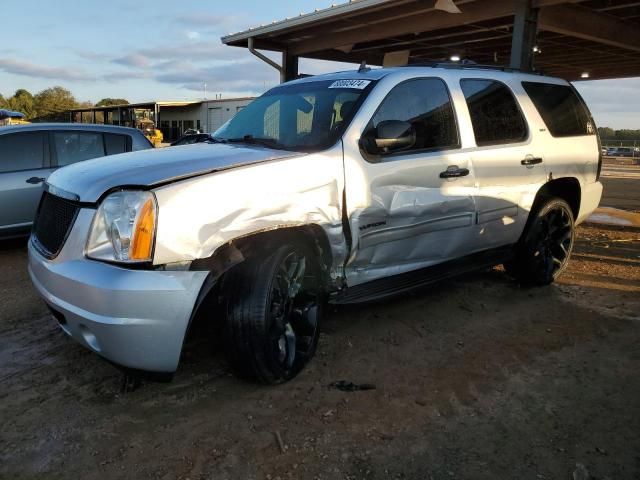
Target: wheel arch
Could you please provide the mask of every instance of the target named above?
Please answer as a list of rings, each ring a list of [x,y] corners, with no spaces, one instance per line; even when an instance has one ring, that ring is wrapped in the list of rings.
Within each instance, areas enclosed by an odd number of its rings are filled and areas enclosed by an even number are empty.
[[[581,201],[581,186],[579,181],[573,177],[562,177],[550,181],[544,184],[538,191],[534,200],[530,215],[548,198],[557,197],[566,201],[571,208],[574,218],[577,219],[579,214]]]
[[[306,225],[284,226],[272,229],[261,230],[240,236],[228,241],[216,249],[212,255],[192,261],[190,270],[208,271],[209,273],[200,291],[185,333],[185,340],[191,332],[195,322],[205,311],[217,308],[218,297],[220,293],[220,279],[228,271],[252,257],[264,253],[285,241],[301,241],[310,247],[320,260],[320,267],[325,288],[329,288],[332,282],[330,273],[333,260],[333,254],[326,231],[319,224],[304,224]]]
[[[205,270],[210,272],[209,278],[206,284],[211,288],[224,273],[249,258],[266,252],[285,241],[296,241],[301,242],[310,247],[320,260],[320,266],[325,284],[329,285],[331,268],[333,264],[333,254],[328,236],[325,230],[319,224],[306,224],[304,225],[282,226],[281,227],[255,231],[230,240],[216,249],[213,254],[205,258],[194,260],[191,264],[190,270]]]

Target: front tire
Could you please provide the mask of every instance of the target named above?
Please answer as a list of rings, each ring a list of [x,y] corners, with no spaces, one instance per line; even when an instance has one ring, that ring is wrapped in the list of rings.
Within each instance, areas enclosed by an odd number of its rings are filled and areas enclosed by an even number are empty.
[[[507,272],[521,284],[542,286],[552,283],[566,269],[572,250],[575,238],[575,227],[573,213],[566,201],[558,198],[552,198],[545,201],[534,211],[523,236],[516,248],[514,260],[504,265]]]
[[[308,247],[292,242],[284,244],[272,251],[252,257],[225,274],[221,287],[225,317],[224,337],[226,354],[232,366],[240,375],[268,384],[279,384],[296,376],[313,356],[318,343],[320,322],[322,314],[323,292],[319,264]]]

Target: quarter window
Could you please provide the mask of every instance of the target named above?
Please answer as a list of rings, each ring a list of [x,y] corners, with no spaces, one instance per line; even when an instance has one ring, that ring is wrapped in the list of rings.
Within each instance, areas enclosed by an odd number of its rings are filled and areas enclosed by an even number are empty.
[[[38,169],[43,168],[44,148],[44,134],[41,132],[31,132],[29,133],[24,133],[0,135],[0,172],[8,172],[12,171]]]
[[[480,146],[515,143],[525,140],[527,136],[527,127],[526,122],[510,89],[503,83],[491,80],[479,79],[463,79],[460,83],[467,103],[472,123],[476,144]]]
[[[60,131],[53,133],[55,150],[57,157],[57,165],[61,167],[89,159],[105,156],[102,133],[86,132]]]
[[[124,153],[127,151],[127,138],[125,135],[113,134],[106,133],[104,135],[105,139],[106,155],[110,155]]]
[[[412,124],[416,132],[416,142],[412,150],[403,150],[402,154],[410,151],[432,149],[447,149],[459,146],[457,126],[453,108],[447,87],[441,79],[433,78],[417,79],[404,82],[396,86],[383,101],[371,122],[375,129],[381,121],[396,120],[405,121]]]
[[[531,99],[552,136],[558,137],[581,136],[595,134],[595,129],[591,121],[589,112],[582,101],[570,86],[531,82],[522,82],[523,87]]]

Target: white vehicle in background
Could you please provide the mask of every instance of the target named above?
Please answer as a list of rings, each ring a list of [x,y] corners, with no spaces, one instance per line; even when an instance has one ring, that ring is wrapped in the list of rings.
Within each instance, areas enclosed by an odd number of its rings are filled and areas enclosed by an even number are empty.
[[[55,172],[48,181],[29,246],[31,279],[67,334],[111,361],[129,368],[159,372],[175,372],[188,328],[196,314],[221,323],[228,359],[239,372],[268,384],[293,378],[315,353],[324,302],[349,303],[376,300],[467,271],[504,263],[509,273],[522,284],[549,285],[565,268],[572,250],[575,227],[597,207],[601,196],[601,153],[595,126],[583,101],[569,83],[560,79],[481,68],[424,66],[344,72],[301,79],[275,87],[249,105],[215,133],[211,142],[178,148],[145,151],[84,162]]]

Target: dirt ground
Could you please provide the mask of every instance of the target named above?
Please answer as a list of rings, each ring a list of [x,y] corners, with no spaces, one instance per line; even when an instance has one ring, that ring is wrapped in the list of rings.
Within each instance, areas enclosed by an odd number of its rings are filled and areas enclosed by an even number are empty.
[[[167,479],[572,479],[578,462],[596,479],[640,479],[640,233],[581,226],[573,260],[558,285],[524,290],[511,283],[499,268],[447,282],[386,303],[332,309],[324,325],[317,357],[297,379],[276,388],[249,384],[232,376],[221,354],[203,340],[192,340],[172,384],[147,383],[124,395],[120,390],[122,376],[116,369],[63,335],[28,282],[24,241],[0,245],[0,419],[0,478]],[[373,390],[345,392],[329,386],[338,380],[376,385]]]

